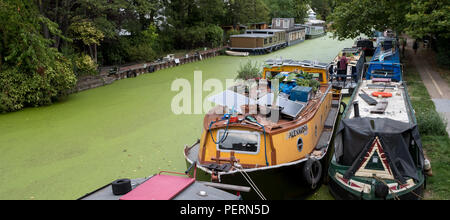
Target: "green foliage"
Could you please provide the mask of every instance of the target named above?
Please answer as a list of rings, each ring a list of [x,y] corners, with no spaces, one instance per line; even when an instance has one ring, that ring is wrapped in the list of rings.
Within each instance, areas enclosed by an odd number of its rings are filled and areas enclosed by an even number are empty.
[[[183,29],[176,31],[177,35],[177,43],[179,46],[179,48],[186,49],[190,48],[209,47],[217,47],[222,45],[224,32],[223,33],[223,29],[215,25],[209,25],[205,26],[195,26]]]
[[[405,31],[412,37],[417,38],[422,38],[426,36],[432,35],[437,36],[444,39],[450,39],[450,2],[447,0],[413,0],[411,4],[411,11],[406,14],[406,21],[408,22],[408,26]]]
[[[75,72],[77,76],[90,75],[97,75],[98,73],[98,65],[94,62],[90,56],[85,54],[81,54],[72,58],[74,62],[75,70]]]
[[[207,43],[208,41],[210,45],[208,46],[212,47],[212,48],[221,46],[223,41],[224,32],[222,28],[216,25],[209,25],[204,29],[205,33],[205,39]]]
[[[378,30],[383,31],[390,28],[399,33],[405,32],[415,38],[422,38],[426,36],[434,36],[444,40],[450,38],[450,2],[447,0],[399,0],[395,1],[385,0],[380,0],[375,4],[370,0],[339,0],[333,12],[328,18],[333,21],[332,28],[334,32],[334,36],[340,39],[351,38],[355,38],[363,34],[371,36],[373,30]]]
[[[340,40],[350,38],[355,38],[363,34],[371,36],[373,30],[385,30],[390,28],[400,33],[405,29],[407,25],[405,22],[405,16],[411,6],[409,0],[398,0],[394,1],[386,0],[378,0],[375,5],[374,2],[370,0],[347,0],[349,1],[340,0],[338,4],[329,18],[332,22],[332,29],[335,37],[338,37]]]
[[[440,115],[435,111],[416,111],[416,116],[418,123],[420,134],[425,135],[438,135],[440,136],[447,135],[446,126],[448,125],[444,122],[447,121]]]
[[[318,19],[325,20],[326,20],[329,15],[331,14],[332,8],[332,2],[335,0],[313,0],[310,5],[311,7],[317,14]]]
[[[237,73],[238,73],[238,76],[235,78],[238,79],[246,80],[259,78],[262,76],[261,67],[257,62],[253,63],[250,59],[247,63],[243,64],[240,65],[240,68]]]
[[[4,62],[0,67],[0,112],[16,111],[28,106],[37,106],[50,104],[55,100],[63,96],[75,85],[76,81],[73,71],[71,61],[66,59],[55,49],[49,47],[52,41],[44,38],[40,32],[43,23],[45,24],[50,32],[54,34],[60,33],[55,29],[57,25],[39,15],[36,5],[31,1],[16,1],[0,1],[0,36],[2,36],[0,55]]]
[[[312,88],[314,92],[317,92],[320,86],[320,82],[314,79],[298,78],[296,81],[298,86],[309,87],[311,87]]]
[[[304,23],[304,20],[307,16],[307,9],[308,11],[307,5],[308,5],[310,1],[308,0],[264,0],[265,4],[267,5],[270,10],[270,17],[275,18],[295,18],[296,23]]]
[[[82,41],[84,45],[99,45],[101,41],[104,37],[104,35],[101,31],[97,29],[93,23],[89,21],[78,21],[80,22],[73,22],[69,28],[69,30],[70,35],[74,40],[78,40]]]
[[[133,45],[128,48],[126,48],[126,54],[128,54],[126,61],[131,62],[147,62],[152,61],[155,59],[156,55],[151,45],[145,44],[135,44],[137,45]]]
[[[34,107],[51,104],[54,101],[62,97],[66,96],[68,91],[76,85],[76,78],[72,70],[72,65],[70,61],[65,59],[61,56],[57,56],[54,64],[46,67],[41,74],[37,73],[23,73],[14,68],[11,68],[0,72],[0,112],[16,111],[28,106]]]
[[[243,24],[265,22],[270,22],[270,9],[263,0],[230,0],[225,6],[226,11],[225,16],[223,23],[230,25],[234,25]]]
[[[443,40],[445,39],[439,39],[442,41],[438,41],[436,57],[437,63],[442,67],[448,69],[450,69],[450,42]]]

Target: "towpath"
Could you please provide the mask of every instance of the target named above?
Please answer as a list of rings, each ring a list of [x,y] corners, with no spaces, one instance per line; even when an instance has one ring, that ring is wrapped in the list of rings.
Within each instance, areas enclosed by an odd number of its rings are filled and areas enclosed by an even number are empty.
[[[436,110],[446,118],[447,122],[447,131],[450,137],[450,88],[446,80],[443,79],[437,71],[433,69],[433,65],[431,65],[430,60],[433,57],[431,49],[427,49],[423,48],[423,45],[420,45],[418,51],[413,57],[413,61],[430,95],[436,106]],[[408,49],[411,54],[415,53],[412,50],[414,39],[408,38]]]

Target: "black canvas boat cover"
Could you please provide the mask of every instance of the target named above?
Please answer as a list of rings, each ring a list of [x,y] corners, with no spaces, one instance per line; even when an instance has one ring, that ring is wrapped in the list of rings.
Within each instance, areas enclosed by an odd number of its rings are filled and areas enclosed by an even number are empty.
[[[422,144],[417,125],[413,125],[384,118],[355,118],[342,120],[336,137],[335,144],[336,149],[335,154],[337,162],[341,165],[352,166],[343,177],[350,179],[357,171],[362,164],[363,159],[367,154],[377,137],[380,142],[388,161],[395,179],[405,184],[406,179],[411,178],[417,181],[419,180],[417,169],[419,168],[423,169],[423,165],[424,157],[422,149]],[[417,155],[412,154],[413,149],[417,149]]]

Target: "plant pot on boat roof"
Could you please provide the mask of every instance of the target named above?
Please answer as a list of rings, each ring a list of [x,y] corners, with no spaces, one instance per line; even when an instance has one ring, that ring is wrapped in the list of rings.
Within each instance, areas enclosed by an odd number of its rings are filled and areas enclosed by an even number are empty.
[[[298,86],[309,87],[311,87],[314,93],[316,93],[318,90],[320,86],[320,82],[314,79],[303,79],[299,78],[301,79],[297,79],[297,82],[296,80]]]
[[[260,78],[261,80],[262,73],[259,66],[257,62],[256,61],[254,65],[252,61],[248,61],[247,63],[243,65],[241,64],[240,68],[237,72],[238,74],[236,78],[237,79],[246,80],[244,81],[253,79],[259,81]]]

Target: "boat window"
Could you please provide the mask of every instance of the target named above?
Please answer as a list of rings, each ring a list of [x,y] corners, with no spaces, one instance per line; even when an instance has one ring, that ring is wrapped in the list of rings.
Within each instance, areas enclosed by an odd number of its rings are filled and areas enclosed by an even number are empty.
[[[228,130],[225,135],[225,130],[220,130],[218,133],[218,138],[226,135],[225,139],[222,143],[217,145],[217,149],[223,152],[228,152],[233,151],[237,153],[250,154],[258,154],[260,146],[260,134],[257,132],[244,131]]]
[[[286,18],[283,24],[283,28],[287,29],[288,27],[289,29],[289,20],[287,19]]]

